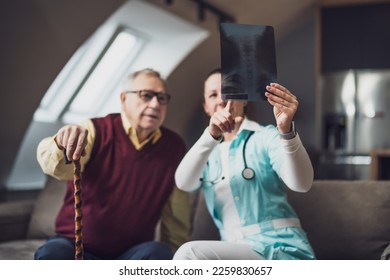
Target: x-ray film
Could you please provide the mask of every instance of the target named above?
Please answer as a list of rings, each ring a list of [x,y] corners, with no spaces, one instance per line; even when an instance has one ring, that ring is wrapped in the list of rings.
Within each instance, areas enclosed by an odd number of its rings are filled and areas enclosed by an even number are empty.
[[[254,101],[267,100],[264,94],[266,91],[266,86],[273,82],[277,82],[277,76],[275,46],[274,31],[272,26],[253,25],[229,23],[220,23],[220,30],[221,58],[222,86],[222,98],[225,100],[240,100]]]

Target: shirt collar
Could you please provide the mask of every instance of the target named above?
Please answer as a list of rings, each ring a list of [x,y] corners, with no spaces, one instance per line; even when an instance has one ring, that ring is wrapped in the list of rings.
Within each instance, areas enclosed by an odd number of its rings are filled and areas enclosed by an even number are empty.
[[[144,145],[150,141],[152,141],[152,144],[154,144],[161,138],[162,134],[160,129],[155,130],[149,137],[142,142],[140,143],[136,134],[136,132],[127,118],[123,111],[121,113],[121,118],[124,130],[129,137],[131,141],[136,148],[137,150],[141,149]]]
[[[256,132],[261,130],[261,126],[258,123],[251,120],[250,120],[245,116],[243,121],[237,133],[237,135],[241,133],[241,131],[245,130],[252,131]]]

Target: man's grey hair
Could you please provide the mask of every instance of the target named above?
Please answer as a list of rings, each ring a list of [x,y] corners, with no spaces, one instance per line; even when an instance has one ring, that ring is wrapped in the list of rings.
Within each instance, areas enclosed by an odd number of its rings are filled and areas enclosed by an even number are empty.
[[[134,72],[128,76],[125,82],[125,88],[128,88],[130,82],[131,83],[137,76],[141,75],[145,75],[155,77],[159,79],[163,82],[166,91],[167,89],[167,85],[166,81],[161,75],[159,72],[151,68],[144,68],[144,69],[137,71]]]

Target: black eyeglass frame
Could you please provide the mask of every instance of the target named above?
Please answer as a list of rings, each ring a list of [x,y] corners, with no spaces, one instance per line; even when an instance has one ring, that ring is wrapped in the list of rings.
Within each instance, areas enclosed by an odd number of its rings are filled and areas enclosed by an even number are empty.
[[[155,92],[151,90],[137,90],[135,91],[125,91],[125,93],[134,93],[138,94],[139,98],[146,102],[147,102],[151,101],[154,97],[156,97],[160,105],[167,105],[169,102],[172,96],[167,93]],[[144,93],[146,93],[150,95],[150,98],[144,97],[146,96],[141,94]],[[161,96],[162,98],[162,99],[160,98]]]

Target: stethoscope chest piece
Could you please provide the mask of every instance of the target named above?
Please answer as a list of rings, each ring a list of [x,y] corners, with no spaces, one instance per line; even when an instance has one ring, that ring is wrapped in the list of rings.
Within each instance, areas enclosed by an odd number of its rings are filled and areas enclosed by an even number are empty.
[[[247,180],[250,180],[254,178],[255,174],[254,170],[251,168],[247,167],[243,169],[242,174],[243,178]]]

